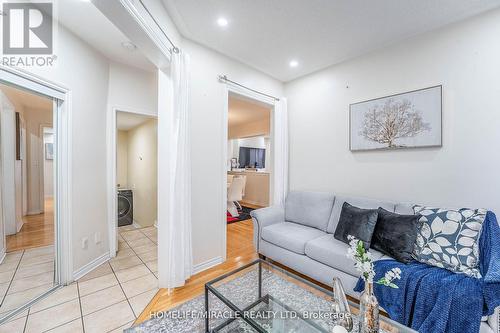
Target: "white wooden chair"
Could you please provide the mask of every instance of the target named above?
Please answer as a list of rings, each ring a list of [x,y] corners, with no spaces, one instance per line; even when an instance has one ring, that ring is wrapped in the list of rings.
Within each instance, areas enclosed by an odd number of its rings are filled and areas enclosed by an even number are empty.
[[[227,208],[232,217],[239,217],[238,209],[236,203],[239,205],[238,201],[242,200],[243,194],[243,188],[246,180],[240,177],[234,177],[228,189],[227,194]]]

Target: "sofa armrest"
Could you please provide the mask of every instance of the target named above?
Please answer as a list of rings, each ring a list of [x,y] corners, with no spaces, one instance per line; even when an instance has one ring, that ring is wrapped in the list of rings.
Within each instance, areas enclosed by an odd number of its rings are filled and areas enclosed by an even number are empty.
[[[491,328],[492,328],[493,332],[500,332],[500,307],[497,307],[494,312],[493,314],[488,317],[488,323]]]
[[[255,248],[259,253],[259,246],[262,229],[267,226],[272,224],[284,222],[284,208],[281,206],[272,206],[270,207],[264,208],[251,211],[250,216],[251,214],[254,229],[253,234],[253,240]]]

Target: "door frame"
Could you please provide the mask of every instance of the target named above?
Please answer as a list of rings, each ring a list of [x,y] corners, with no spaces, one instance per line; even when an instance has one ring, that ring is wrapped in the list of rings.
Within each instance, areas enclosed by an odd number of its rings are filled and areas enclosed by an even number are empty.
[[[0,82],[27,90],[53,99],[54,160],[54,223],[55,231],[54,235],[55,259],[55,276],[54,287],[43,295],[19,308],[0,320],[5,320],[28,307],[34,302],[62,286],[73,282],[72,233],[72,161],[71,90],[60,84],[47,80],[40,76],[23,70],[0,65]]]
[[[2,100],[0,106],[3,110],[0,110],[0,120],[1,122],[3,117],[10,118],[10,122],[13,127],[8,131],[4,131],[0,128],[1,135],[0,140],[0,190],[2,199],[1,204],[1,216],[3,228],[1,235],[3,239],[3,247],[0,254],[2,262],[7,250],[6,238],[7,234],[7,229],[12,235],[12,231],[17,234],[17,229],[16,194],[15,176],[16,148],[14,147],[3,147],[4,136],[10,137],[10,142],[6,142],[7,146],[16,144],[16,122],[15,117],[16,113],[15,108],[5,94],[1,94],[8,100]],[[6,163],[3,159],[4,155],[11,157]],[[11,224],[10,222],[8,227],[5,222],[9,219],[13,219]],[[8,124],[0,124],[2,126],[7,125],[9,128]],[[8,207],[10,209],[4,209]],[[11,200],[6,200],[8,198]]]
[[[109,162],[107,167],[108,177],[107,191],[108,201],[108,215],[109,245],[110,243],[109,254],[111,258],[115,257],[118,250],[117,223],[118,223],[117,210],[117,190],[116,186],[117,170],[116,144],[117,130],[117,113],[122,112],[144,116],[153,119],[158,119],[158,115],[153,111],[139,109],[131,107],[113,106],[108,108],[107,144],[107,157]]]
[[[45,123],[41,123],[39,127],[39,134],[42,139],[42,144],[43,146],[40,153],[43,156],[40,156],[40,160],[42,161],[41,165],[39,169],[40,173],[39,180],[40,182],[39,187],[40,211],[43,213],[45,210],[45,172],[44,174],[45,168],[45,157],[44,155],[45,151],[45,147],[43,142],[44,134],[44,128],[51,128],[54,132],[53,125]]]
[[[270,144],[271,150],[270,159],[271,165],[269,181],[269,195],[270,205],[273,205],[274,181],[275,165],[273,149],[275,149],[274,144],[275,140],[274,135],[275,100],[274,99],[228,83],[224,85],[223,97],[224,99],[224,110],[222,120],[222,138],[221,136],[223,157],[222,162],[222,204],[221,211],[222,231],[223,236],[221,245],[222,249],[222,262],[226,261],[227,257],[227,186],[226,182],[227,174],[228,149],[227,145],[228,139],[228,123],[229,101],[230,95],[239,95],[265,104],[271,108],[270,118]]]

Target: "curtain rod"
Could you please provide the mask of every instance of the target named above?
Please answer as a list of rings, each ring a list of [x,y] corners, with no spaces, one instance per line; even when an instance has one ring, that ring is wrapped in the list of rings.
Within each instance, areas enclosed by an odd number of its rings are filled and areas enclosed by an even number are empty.
[[[180,52],[180,50],[173,42],[168,36],[166,33],[146,6],[143,2],[142,0],[139,0],[140,3],[145,10],[149,15],[153,21],[158,27],[162,33],[166,38],[168,41],[172,46],[172,47],[169,52],[178,53]]]
[[[219,75],[218,77],[219,81],[224,82],[229,82],[233,84],[248,90],[267,97],[274,99],[275,101],[279,101],[280,99],[274,96],[266,94],[248,87],[241,84],[232,80],[228,79],[226,75]]]

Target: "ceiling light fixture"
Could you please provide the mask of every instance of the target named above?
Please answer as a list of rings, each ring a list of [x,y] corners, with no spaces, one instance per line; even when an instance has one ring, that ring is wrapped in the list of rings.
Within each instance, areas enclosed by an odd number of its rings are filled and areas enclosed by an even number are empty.
[[[135,51],[137,48],[137,46],[131,42],[127,41],[121,43],[122,47],[129,51]]]
[[[297,60],[292,60],[291,62],[290,60],[289,66],[293,68],[297,67],[299,64]]]
[[[217,24],[221,27],[226,27],[228,24],[228,20],[225,18],[221,17],[217,20]]]

